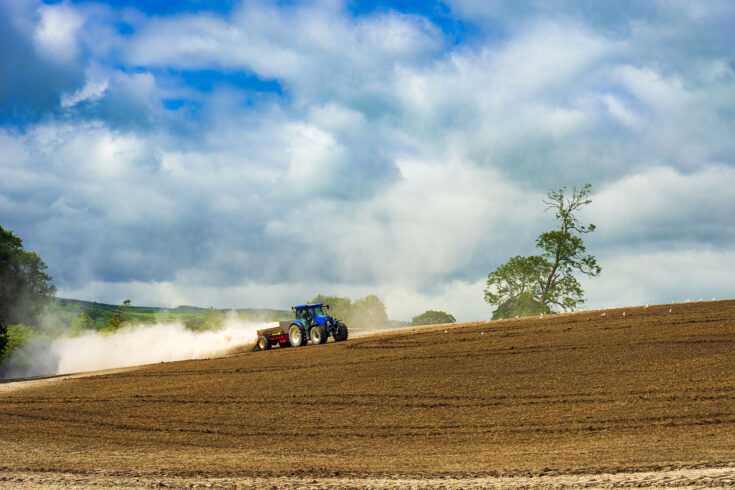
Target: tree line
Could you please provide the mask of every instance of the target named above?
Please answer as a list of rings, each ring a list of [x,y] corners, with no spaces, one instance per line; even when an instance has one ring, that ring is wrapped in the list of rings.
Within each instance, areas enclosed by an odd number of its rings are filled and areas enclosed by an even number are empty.
[[[442,311],[428,310],[421,314],[413,317],[410,322],[392,321],[388,319],[384,302],[376,295],[372,294],[353,302],[350,298],[333,295],[320,295],[312,299],[311,303],[324,303],[330,306],[328,313],[334,317],[346,323],[350,329],[359,330],[372,330],[385,328],[450,323],[456,323],[455,317]]]

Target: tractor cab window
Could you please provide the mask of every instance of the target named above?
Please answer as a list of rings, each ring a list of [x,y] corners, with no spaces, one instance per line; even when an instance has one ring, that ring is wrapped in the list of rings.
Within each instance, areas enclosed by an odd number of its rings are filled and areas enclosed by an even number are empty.
[[[313,318],[324,315],[324,313],[321,306],[311,306],[313,307],[309,307],[309,313],[312,319]]]
[[[299,320],[304,321],[302,322],[307,323],[306,312],[307,314],[306,309],[300,309],[295,312],[296,319]]]

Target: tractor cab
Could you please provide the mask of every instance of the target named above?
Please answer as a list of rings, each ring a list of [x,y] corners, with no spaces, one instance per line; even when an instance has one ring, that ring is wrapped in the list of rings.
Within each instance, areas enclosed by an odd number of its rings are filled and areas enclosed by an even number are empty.
[[[294,306],[292,308],[295,314],[295,319],[301,321],[305,327],[308,327],[315,324],[322,325],[328,327],[334,324],[334,319],[329,315],[324,312],[324,308],[328,309],[330,307],[322,303],[316,303],[314,304]]]

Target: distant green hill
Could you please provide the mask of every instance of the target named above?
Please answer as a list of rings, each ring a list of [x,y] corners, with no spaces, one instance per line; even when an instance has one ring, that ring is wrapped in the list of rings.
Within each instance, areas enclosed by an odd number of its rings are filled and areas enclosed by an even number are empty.
[[[205,308],[185,305],[174,308],[164,308],[134,305],[128,315],[130,323],[152,324],[159,322],[169,322],[180,321],[188,326],[197,322],[197,320],[213,312],[219,315],[224,315],[234,311],[243,321],[264,322],[275,321],[290,318],[293,313],[289,310],[284,310],[257,308],[245,308],[223,309]],[[58,326],[62,328],[69,328],[74,320],[80,318],[83,313],[91,318],[95,330],[104,329],[117,310],[119,305],[114,305],[67,298],[56,298],[49,308],[50,315],[57,320]]]

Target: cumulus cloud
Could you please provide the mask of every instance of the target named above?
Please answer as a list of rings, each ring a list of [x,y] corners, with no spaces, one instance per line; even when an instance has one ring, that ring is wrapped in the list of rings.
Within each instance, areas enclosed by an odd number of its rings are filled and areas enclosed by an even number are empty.
[[[136,65],[173,67],[190,69],[213,68],[239,69],[254,72],[265,78],[275,78],[285,81],[295,89],[291,95],[304,103],[339,98],[364,99],[386,96],[383,76],[397,63],[416,63],[438,52],[443,43],[437,27],[421,17],[402,15],[394,12],[350,19],[343,8],[335,8],[332,4],[276,7],[266,2],[247,2],[228,16],[214,14],[182,15],[146,21],[130,41],[127,53],[128,60]]]
[[[704,247],[727,250],[735,240],[735,218],[730,210],[735,208],[735,197],[730,184],[735,178],[735,169],[731,167],[711,166],[693,173],[683,173],[669,167],[655,167],[619,180],[603,189],[594,196],[594,204],[584,215],[600,227],[594,238],[595,245],[609,247],[632,246],[665,247]]]
[[[75,58],[78,53],[77,33],[82,26],[84,20],[80,13],[68,3],[63,3],[54,5],[41,5],[38,9],[40,20],[37,25],[34,34],[35,45],[39,52],[53,62],[59,61],[66,62]]]
[[[61,108],[67,108],[72,107],[80,102],[97,100],[102,97],[109,86],[109,78],[96,70],[87,70],[85,86],[74,91],[62,94],[61,99]]]
[[[553,226],[540,201],[551,187],[592,182],[594,201],[585,214],[599,229],[587,240],[606,271],[588,286],[590,306],[627,301],[631,277],[650,276],[680,257],[683,269],[665,285],[648,280],[646,301],[664,300],[677,286],[735,292],[720,278],[710,284],[694,270],[696,257],[712,269],[731,260],[733,194],[728,188],[735,156],[735,73],[732,56],[720,47],[734,44],[730,2],[633,2],[591,7],[588,2],[536,3],[519,10],[516,2],[449,1],[451,19],[468,26],[467,33],[446,32],[446,25],[427,14],[387,8],[356,14],[341,2],[275,5],[267,2],[244,2],[226,10],[150,13],[86,3],[26,1],[0,4],[0,62],[9,68],[0,75],[0,207],[4,226],[14,230],[48,263],[61,295],[114,302],[131,296],[135,303],[279,307],[325,293],[358,297],[378,292],[394,317],[406,319],[426,309],[444,309],[466,321],[490,309],[481,300],[486,274],[513,255],[533,253],[535,236]]]
[[[3,68],[0,74],[0,123],[12,126],[18,124],[22,125],[30,119],[36,120],[57,107],[60,93],[78,88],[84,80],[84,68],[76,55],[77,46],[74,35],[79,26],[67,30],[62,26],[58,26],[64,17],[72,18],[71,24],[78,23],[79,17],[73,13],[73,7],[63,4],[46,9],[38,2],[28,0],[20,2],[3,2],[0,7],[0,64]],[[64,32],[60,34],[59,53],[54,54],[54,25]],[[42,15],[46,15],[47,23],[43,24]]]

